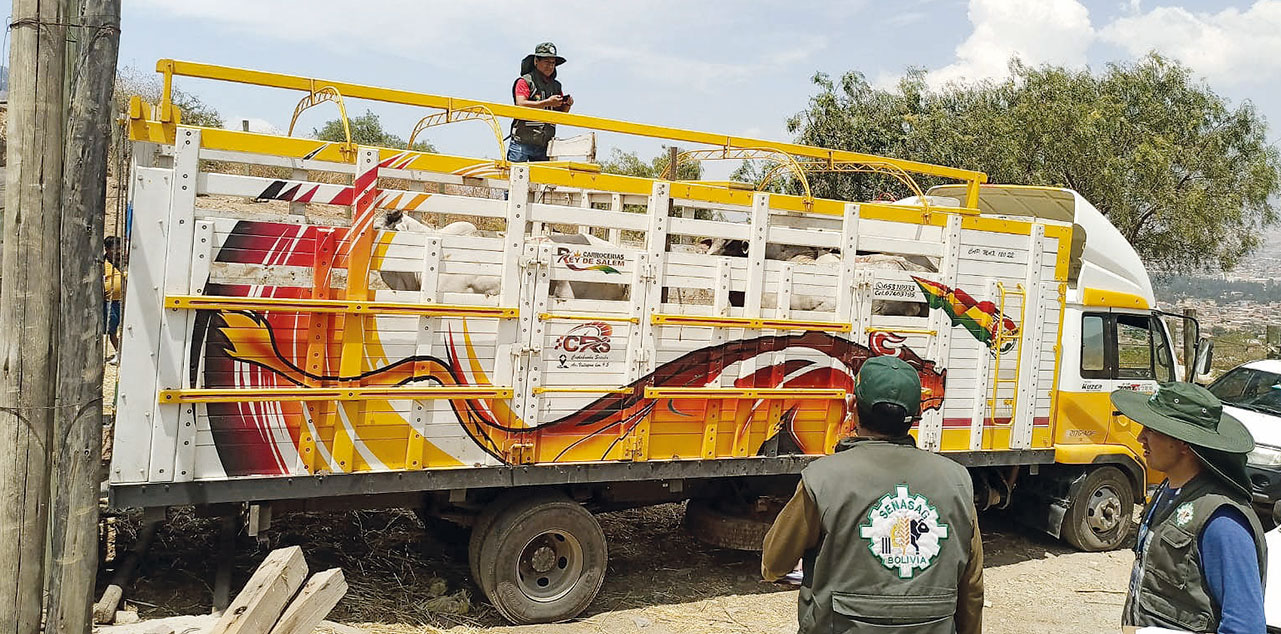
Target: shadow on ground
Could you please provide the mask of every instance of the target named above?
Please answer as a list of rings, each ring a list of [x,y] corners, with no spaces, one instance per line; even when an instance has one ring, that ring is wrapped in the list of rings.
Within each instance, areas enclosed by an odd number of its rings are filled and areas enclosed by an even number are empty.
[[[240,534],[233,560],[233,593],[240,588],[270,548],[301,545],[312,572],[341,566],[351,588],[329,618],[350,623],[483,627],[505,624],[471,579],[466,559],[466,535],[429,535],[416,515],[407,510],[288,514],[276,517],[264,543]],[[668,504],[598,515],[608,540],[610,564],[602,591],[583,616],[642,607],[689,603],[724,596],[784,592],[793,588],[761,581],[759,553],[719,549],[697,542],[682,528],[683,504]],[[171,512],[167,524],[158,532],[127,597],[144,617],[209,613],[217,561],[218,522],[184,510]],[[989,513],[981,516],[986,568],[990,569],[1074,553],[1071,547],[1044,533],[1021,526],[1005,515]],[[141,518],[127,515],[115,521],[115,550],[123,552],[133,541]],[[110,577],[110,563],[100,571],[100,589]]]
[[[464,538],[444,539],[428,534],[413,512],[394,510],[291,514],[275,517],[264,544],[242,534],[238,537],[233,562],[233,596],[271,548],[301,545],[311,572],[342,567],[351,589],[330,615],[331,620],[354,623],[374,622],[445,627],[464,625],[479,627],[505,624],[469,576]],[[789,587],[761,581],[759,553],[719,549],[697,542],[682,528],[683,504],[669,504],[598,515],[608,540],[610,563],[603,589],[584,616],[637,607],[690,602],[719,596],[787,591]],[[190,510],[171,512],[167,524],[158,531],[126,597],[144,618],[209,613],[217,564],[218,520],[196,517]],[[116,551],[124,552],[135,538],[140,517],[127,515],[115,521]],[[110,562],[99,572],[100,590],[110,578]]]

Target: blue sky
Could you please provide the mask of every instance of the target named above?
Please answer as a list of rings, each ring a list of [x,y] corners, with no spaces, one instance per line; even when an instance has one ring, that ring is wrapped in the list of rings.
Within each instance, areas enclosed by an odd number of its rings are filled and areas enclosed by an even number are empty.
[[[1030,62],[1097,68],[1156,50],[1190,65],[1213,89],[1237,103],[1249,98],[1272,123],[1271,139],[1281,137],[1281,0],[857,0],[800,2],[779,0],[610,2],[579,0],[551,2],[439,2],[432,0],[182,0],[124,0],[120,64],[150,73],[159,58],[175,58],[507,103],[520,60],[538,42],[552,39],[569,62],[561,67],[560,80],[577,101],[574,112],[745,136],[786,139],[785,118],[803,109],[813,90],[810,79],[818,70],[836,76],[855,69],[879,85],[890,85],[910,66],[926,68],[935,82],[1002,76],[1011,54]],[[230,124],[249,117],[256,126],[286,127],[299,94],[189,79],[180,85],[217,109]],[[480,123],[460,123],[433,132],[429,138],[444,152],[495,157],[498,148]],[[423,112],[379,104],[349,103],[349,112],[376,111],[387,129],[405,137]],[[607,136],[600,138],[603,156],[612,146],[652,155],[660,150],[656,141]],[[298,128],[305,134],[335,115],[332,107],[320,106],[305,114]]]

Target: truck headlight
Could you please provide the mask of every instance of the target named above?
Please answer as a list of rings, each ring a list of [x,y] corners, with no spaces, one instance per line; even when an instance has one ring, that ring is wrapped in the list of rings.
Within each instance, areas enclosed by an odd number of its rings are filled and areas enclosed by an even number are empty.
[[[1264,445],[1256,445],[1255,449],[1247,454],[1247,463],[1252,466],[1261,467],[1276,467],[1281,466],[1281,448]]]

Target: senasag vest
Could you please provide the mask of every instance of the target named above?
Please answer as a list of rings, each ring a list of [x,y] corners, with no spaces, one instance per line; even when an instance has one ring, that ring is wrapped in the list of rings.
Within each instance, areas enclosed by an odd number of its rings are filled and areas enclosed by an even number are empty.
[[[1255,543],[1261,579],[1266,579],[1266,553],[1262,528],[1254,512],[1229,494],[1229,490],[1212,475],[1202,474],[1183,486],[1173,502],[1160,509],[1151,519],[1146,538],[1137,546],[1135,567],[1139,576],[1137,592],[1128,593],[1122,617],[1123,625],[1164,627],[1195,632],[1217,631],[1221,615],[1220,606],[1216,605],[1201,573],[1201,555],[1199,551],[1199,538],[1208,521],[1221,506],[1236,508],[1249,522]]]
[[[958,597],[958,583],[968,563],[973,532],[973,485],[966,469],[952,460],[906,445],[882,440],[860,439],[847,450],[812,462],[801,475],[820,512],[823,538],[818,547],[805,554],[805,576],[799,598],[800,632],[947,634],[954,633]]]

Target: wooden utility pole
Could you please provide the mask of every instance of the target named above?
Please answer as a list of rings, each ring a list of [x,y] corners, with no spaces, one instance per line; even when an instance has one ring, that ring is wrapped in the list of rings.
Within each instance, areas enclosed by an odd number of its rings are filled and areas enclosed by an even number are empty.
[[[103,350],[103,252],[108,146],[111,135],[113,92],[119,44],[120,0],[84,0],[77,59],[74,63],[70,114],[66,139],[60,252],[61,307],[59,313],[54,459],[51,538],[52,553],[46,633],[87,634],[92,630],[92,609],[98,553],[98,511],[102,430]]]
[[[63,153],[66,17],[61,0],[13,0],[12,7],[6,197],[0,307],[0,634],[36,634],[41,626],[50,466],[57,346],[55,337],[59,302],[59,242]]]

